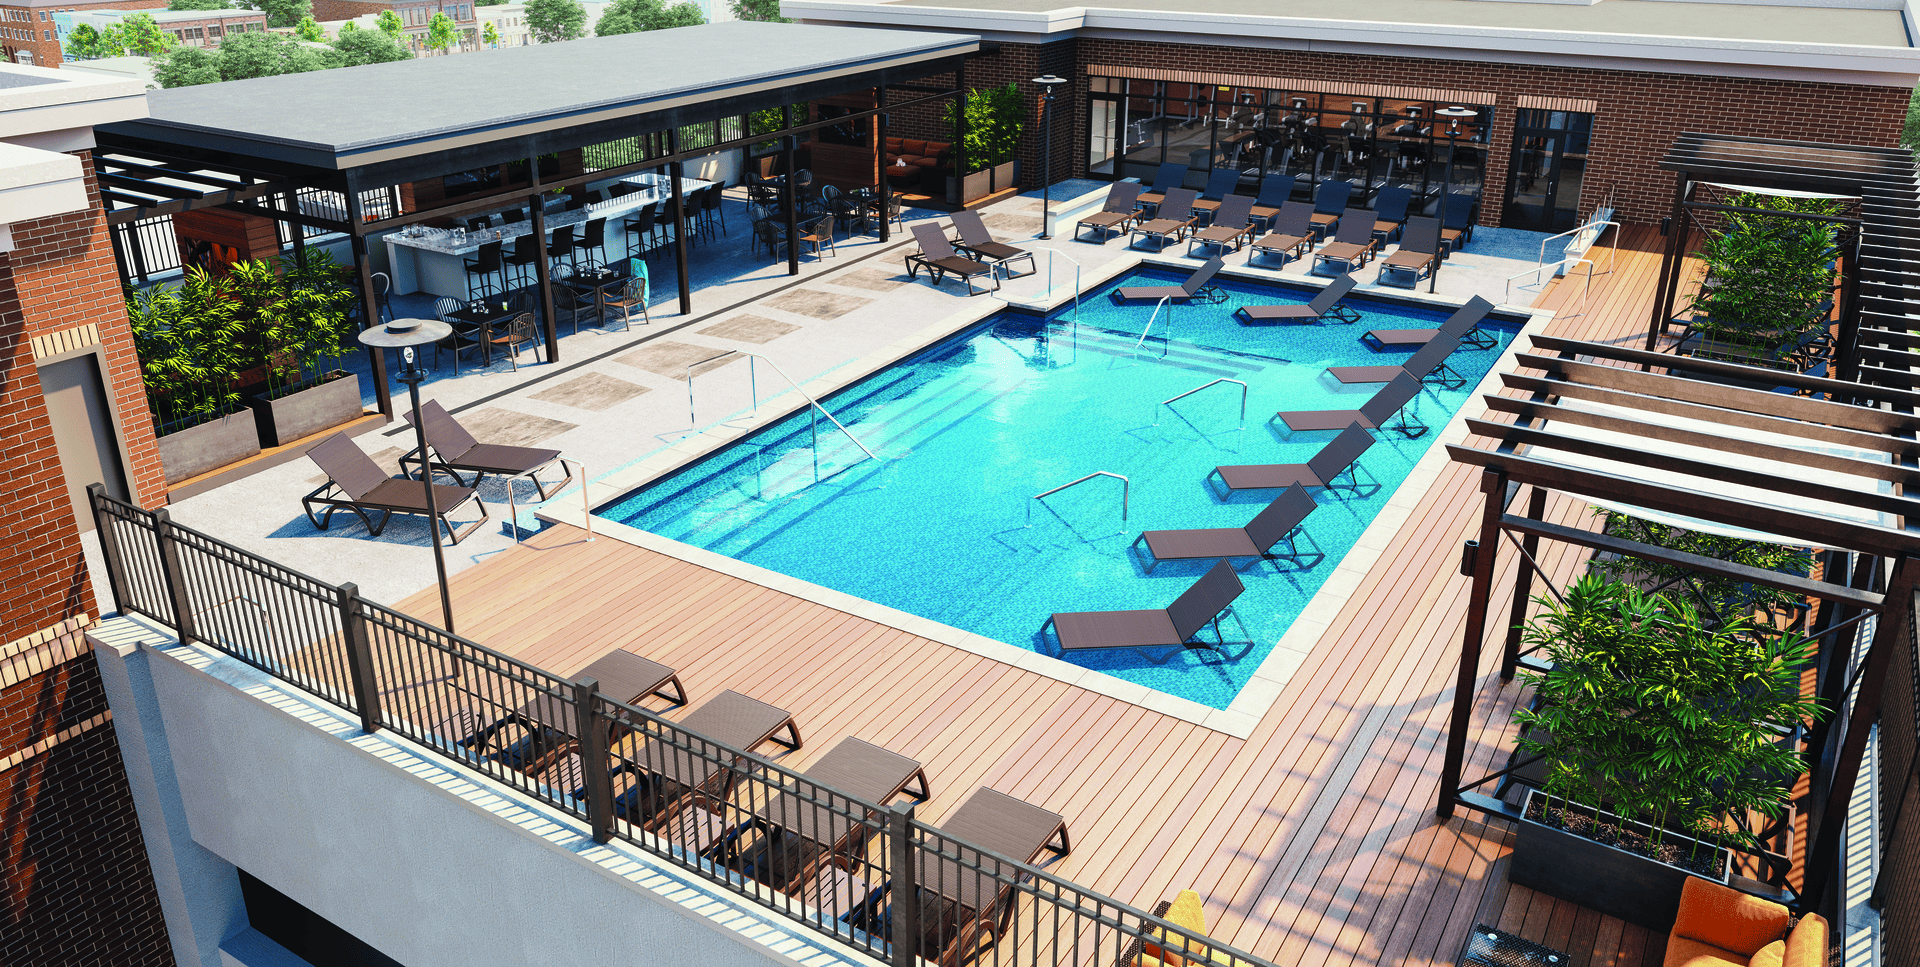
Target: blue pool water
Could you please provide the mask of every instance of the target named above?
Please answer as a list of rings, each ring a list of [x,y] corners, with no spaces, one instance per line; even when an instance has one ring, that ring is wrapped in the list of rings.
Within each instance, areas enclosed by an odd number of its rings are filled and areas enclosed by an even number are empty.
[[[799,413],[600,509],[605,517],[1014,645],[1058,655],[1057,643],[1040,628],[1052,612],[1165,607],[1214,562],[1167,562],[1148,574],[1128,548],[1143,529],[1243,526],[1278,492],[1257,490],[1221,498],[1204,479],[1217,464],[1304,462],[1335,434],[1290,432],[1269,418],[1278,410],[1356,408],[1379,384],[1342,387],[1322,372],[1327,366],[1399,364],[1406,353],[1370,351],[1358,339],[1369,328],[1434,328],[1445,313],[1366,299],[1348,300],[1365,315],[1356,325],[1244,327],[1232,320],[1233,309],[1246,304],[1304,302],[1310,292],[1226,279],[1226,303],[1179,308],[1134,351],[1153,305],[1113,306],[1104,290],[1086,296],[1076,323],[1067,309],[1046,318],[1009,311],[822,400],[880,459],[870,460],[822,419],[815,448],[807,414]],[[1226,707],[1430,445],[1433,432],[1412,440],[1388,431],[1360,461],[1361,493],[1316,491],[1319,507],[1305,520],[1300,562],[1238,560],[1247,590],[1235,605],[1247,631],[1228,619],[1226,653],[1196,649],[1176,653],[1162,665],[1128,650],[1074,653],[1066,660],[1220,709]],[[1419,419],[1438,429],[1467,398],[1500,351],[1462,349],[1448,362],[1468,380],[1459,390],[1429,386],[1414,406]],[[1131,478],[1129,519],[1121,521],[1121,482],[1101,477],[1037,502],[1031,496],[1100,469]],[[1240,387],[1220,384],[1166,407],[1157,403],[1223,376],[1248,383],[1247,427],[1239,429]],[[1146,268],[1116,280],[1115,285],[1177,283],[1184,275]],[[1516,330],[1487,326],[1504,348]]]

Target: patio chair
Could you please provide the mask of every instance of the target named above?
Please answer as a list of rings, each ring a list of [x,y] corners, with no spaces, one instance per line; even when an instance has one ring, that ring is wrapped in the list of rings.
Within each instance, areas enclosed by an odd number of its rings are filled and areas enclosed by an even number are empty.
[[[1439,335],[1449,335],[1459,340],[1462,346],[1479,350],[1497,348],[1498,342],[1494,337],[1481,330],[1479,326],[1493,308],[1492,303],[1476,295],[1457,310],[1437,329],[1370,330],[1361,336],[1362,342],[1370,345],[1377,351],[1389,348],[1418,349]]]
[[[740,761],[730,750],[751,752],[767,741],[791,749],[800,749],[802,742],[791,713],[729,689],[699,705],[676,723],[681,730],[670,742],[635,734],[622,738],[611,747],[616,783],[615,814],[629,822],[648,825],[656,834],[672,832],[687,837],[680,842],[698,852],[718,844],[726,824],[717,815],[740,774],[728,765]]]
[[[799,787],[811,795],[775,792],[723,838],[717,858],[722,865],[809,902],[825,893],[853,899],[852,892],[813,882],[825,878],[836,880],[858,876],[851,868],[863,865],[863,848],[874,826],[856,820],[862,802],[883,806],[904,795],[923,802],[931,797],[924,767],[917,761],[849,735],[799,775],[820,785]],[[855,905],[845,899],[822,910],[838,915]]]
[[[1377,249],[1384,249],[1394,235],[1402,230],[1406,220],[1408,209],[1413,197],[1412,189],[1398,186],[1381,188],[1375,199],[1373,232]]]
[[[1152,647],[1173,647],[1167,658],[1191,645],[1210,649],[1225,645],[1218,626],[1220,615],[1230,612],[1232,603],[1245,589],[1233,568],[1223,559],[1165,609],[1064,613],[1053,613],[1042,626],[1052,625],[1062,651],[1125,648],[1138,652],[1152,661],[1164,662],[1166,658],[1155,659],[1143,650]],[[1193,642],[1193,637],[1211,623],[1219,646]]]
[[[578,335],[580,314],[585,310],[592,310],[597,316],[599,307],[591,295],[583,294],[557,278],[549,281],[556,313],[563,311],[567,312],[574,334]]]
[[[1446,364],[1446,359],[1461,345],[1458,337],[1442,334],[1430,340],[1401,365],[1328,367],[1327,372],[1343,384],[1392,381],[1398,373],[1405,372],[1422,381],[1430,381],[1449,388],[1457,388],[1465,384],[1465,378]]]
[[[1310,250],[1319,234],[1311,224],[1312,208],[1304,202],[1287,202],[1268,223],[1271,231],[1250,243],[1247,264],[1251,265],[1256,257],[1277,251],[1295,259],[1302,257],[1305,250]]]
[[[920,252],[906,255],[905,262],[910,280],[916,276],[918,267],[924,266],[929,271],[931,284],[937,286],[949,272],[965,280],[969,295],[975,294],[973,279],[985,275],[992,283],[992,289],[999,289],[999,278],[988,264],[959,256],[934,222],[922,220],[911,227]]]
[[[1137,201],[1142,186],[1135,182],[1121,181],[1112,185],[1101,210],[1081,218],[1076,224],[1075,236],[1078,241],[1081,230],[1091,227],[1102,233],[1099,240],[1102,245],[1113,234],[1126,233],[1141,213]]]
[[[1354,187],[1351,181],[1329,179],[1322,182],[1316,189],[1314,199],[1314,214],[1311,220],[1322,238],[1334,231],[1336,223],[1340,221],[1347,208]]]
[[[1149,574],[1161,561],[1219,559],[1246,557],[1262,560],[1282,557],[1290,559],[1299,557],[1293,538],[1303,520],[1318,506],[1302,485],[1294,483],[1243,527],[1145,531],[1130,546]],[[1287,554],[1275,556],[1272,549],[1282,541],[1288,542]]]
[[[1151,188],[1139,194],[1137,200],[1142,206],[1158,206],[1164,199],[1167,192],[1182,187],[1189,170],[1187,165],[1173,162],[1161,163],[1156,172]]]
[[[823,260],[823,250],[831,250],[837,255],[834,231],[835,222],[831,211],[823,211],[798,225],[801,234],[798,237],[799,243],[810,247],[818,260]]]
[[[1315,254],[1315,270],[1322,265],[1338,265],[1343,274],[1357,270],[1373,257],[1375,249],[1373,226],[1369,221],[1359,217],[1342,219],[1333,240],[1322,246]]]
[[[1251,210],[1252,218],[1262,222],[1264,226],[1270,227],[1273,220],[1289,202],[1294,183],[1293,179],[1280,176],[1269,176],[1262,182],[1254,206]]]
[[[1117,305],[1131,301],[1169,299],[1185,303],[1197,296],[1202,296],[1210,301],[1217,290],[1207,284],[1224,265],[1222,258],[1216,257],[1209,260],[1190,275],[1186,281],[1179,285],[1161,285],[1120,287],[1112,291],[1111,298]]]
[[[1252,305],[1236,309],[1235,316],[1244,325],[1256,325],[1290,323],[1312,323],[1331,319],[1348,324],[1359,321],[1360,315],[1358,311],[1340,302],[1357,284],[1352,275],[1341,275],[1330,282],[1306,304]]]
[[[951,221],[959,236],[955,243],[966,254],[1001,269],[1006,277],[1012,278],[1011,264],[1023,260],[1029,265],[1028,275],[1037,272],[1037,264],[1031,251],[996,241],[977,211],[963,210],[952,214]]]
[[[1430,273],[1438,260],[1440,230],[1438,221],[1431,217],[1409,217],[1402,235],[1402,241],[1398,250],[1380,260],[1380,268],[1377,283],[1388,284],[1394,276],[1410,275],[1409,288]]]
[[[1338,430],[1355,423],[1369,429],[1393,429],[1410,438],[1418,437],[1429,429],[1408,407],[1415,402],[1423,387],[1422,381],[1402,371],[1358,409],[1343,410],[1289,411],[1276,413],[1274,418],[1293,432]],[[1398,414],[1401,421],[1391,425],[1385,422]]]
[[[429,515],[423,484],[406,477],[390,477],[344,433],[336,433],[307,450],[307,454],[329,477],[326,483],[301,499],[304,511],[317,530],[327,531],[333,512],[349,509],[367,525],[370,536],[379,536],[394,514]],[[437,516],[433,522],[445,527],[450,544],[456,543],[486,522],[490,516],[474,489],[468,487],[432,485]],[[480,510],[480,518],[456,528],[450,517],[470,501]],[[315,515],[315,506],[324,507],[324,513]],[[377,522],[371,514],[379,513]]]
[[[499,332],[488,331],[481,339],[488,344],[486,348],[489,353],[498,348],[504,348],[512,370],[516,373],[520,347],[531,344],[534,350],[536,362],[540,361],[538,328],[532,312],[522,312],[511,318]]]
[[[1478,202],[1474,195],[1462,193],[1451,193],[1448,197],[1448,203],[1445,221],[1442,226],[1440,238],[1440,251],[1443,258],[1464,247],[1471,240],[1473,226],[1477,217]]]
[[[1197,216],[1210,216],[1217,210],[1224,199],[1233,193],[1239,182],[1240,172],[1237,167],[1212,168],[1206,184],[1192,207]]]
[[[428,465],[432,472],[449,474],[462,486],[478,487],[488,474],[511,478],[524,477],[533,483],[541,501],[550,499],[573,480],[575,471],[557,450],[494,444],[481,444],[436,400],[427,400],[419,410],[426,440],[434,455]],[[403,472],[418,474],[422,459],[417,448],[400,458],[399,464]],[[558,464],[563,479],[550,484],[543,483],[537,475]],[[409,425],[415,422],[415,413],[409,412],[404,415]],[[474,474],[471,485],[461,477],[462,472]]]
[[[1238,490],[1269,489],[1300,487],[1322,487],[1332,490],[1339,489],[1336,480],[1342,474],[1353,475],[1350,490],[1359,487],[1354,471],[1357,459],[1374,444],[1374,437],[1357,422],[1353,422],[1304,464],[1236,465],[1216,467],[1208,477],[1209,485],[1218,476],[1221,486],[1214,492],[1222,496]]]
[[[650,298],[650,274],[644,259],[629,259],[629,279],[616,294],[606,297],[603,301],[603,307],[608,310],[619,310],[623,330],[629,327],[631,312],[637,310],[641,312],[646,323],[651,323],[648,302]]]
[[[1215,210],[1212,225],[1195,233],[1190,237],[1188,255],[1192,255],[1194,244],[1212,245],[1225,249],[1230,245],[1235,252],[1244,245],[1251,236],[1251,209],[1255,200],[1251,196],[1232,194],[1221,201]]]
[[[1192,206],[1198,194],[1191,189],[1175,188],[1167,191],[1153,219],[1142,222],[1136,221],[1131,230],[1129,246],[1142,235],[1158,240],[1159,249],[1163,250],[1169,239],[1176,242],[1182,239],[1193,226],[1196,219],[1192,212]]]

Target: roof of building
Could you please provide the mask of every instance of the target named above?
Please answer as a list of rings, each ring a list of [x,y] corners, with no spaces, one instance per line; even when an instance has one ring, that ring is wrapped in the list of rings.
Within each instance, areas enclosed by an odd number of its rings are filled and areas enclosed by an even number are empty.
[[[243,8],[208,10],[183,10],[120,8],[99,8],[74,11],[78,13],[104,17],[125,17],[137,14],[148,14],[158,23],[204,20],[264,20],[266,15],[263,11]]]

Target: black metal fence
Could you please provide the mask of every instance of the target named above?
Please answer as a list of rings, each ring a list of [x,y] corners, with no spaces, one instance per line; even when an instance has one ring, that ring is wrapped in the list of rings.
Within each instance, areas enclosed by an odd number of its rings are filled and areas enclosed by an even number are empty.
[[[154,276],[179,269],[182,265],[182,256],[170,214],[109,225],[110,236],[115,247],[122,255],[120,262],[130,279],[144,284]]]
[[[166,510],[147,511],[113,498],[96,484],[88,492],[117,608],[173,626],[181,640],[218,650],[359,716],[365,731],[388,730],[584,821],[600,843],[617,837],[761,907],[900,967],[916,967],[922,958],[944,965],[1158,967],[1177,958],[1233,967],[1273,966],[1013,858],[995,854],[916,819],[912,805],[867,802],[746,750],[723,745],[644,709],[603,695],[592,679],[569,680],[360,597],[354,585],[332,586],[171,521]]]

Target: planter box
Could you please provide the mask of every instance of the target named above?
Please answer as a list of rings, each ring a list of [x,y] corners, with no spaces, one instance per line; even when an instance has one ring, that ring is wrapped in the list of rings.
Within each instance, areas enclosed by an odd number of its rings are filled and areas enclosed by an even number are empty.
[[[357,375],[334,371],[292,393],[271,399],[258,396],[248,396],[244,402],[256,414],[260,445],[264,447],[278,446],[358,419],[363,413]]]
[[[165,481],[170,484],[229,465],[262,452],[254,411],[248,409],[212,421],[187,428],[156,438]]]
[[[1525,818],[1519,822],[1509,877],[1512,882],[1660,932],[1671,928],[1677,915],[1682,885],[1694,873]],[[1719,856],[1720,876],[1714,882],[1727,885],[1731,856],[1721,847],[1702,846]],[[1523,817],[1541,793],[1530,789],[1522,805]],[[1689,842],[1684,837],[1670,836],[1670,841]],[[1643,832],[1649,827],[1630,823]]]
[[[972,173],[963,178],[961,199],[962,203],[968,203],[998,191],[1017,186],[1019,175],[1019,161],[1016,159],[992,168]]]

